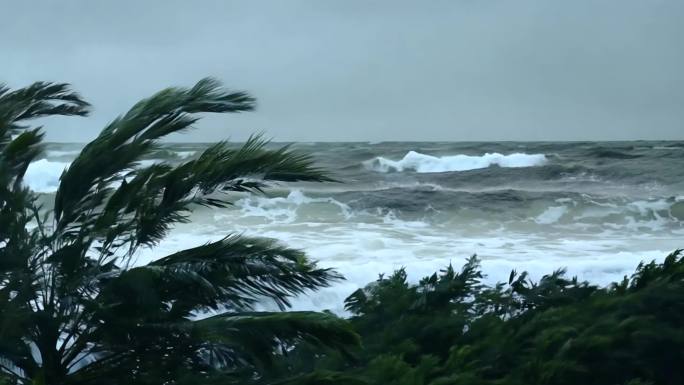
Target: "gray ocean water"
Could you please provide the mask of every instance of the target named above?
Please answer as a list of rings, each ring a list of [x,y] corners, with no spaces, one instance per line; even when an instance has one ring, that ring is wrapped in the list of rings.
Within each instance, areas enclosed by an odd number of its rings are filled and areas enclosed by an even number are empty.
[[[505,280],[510,269],[528,270],[534,278],[563,266],[572,274],[604,285],[630,273],[640,260],[661,259],[673,249],[684,246],[684,142],[632,142],[483,142],[294,143],[295,148],[312,154],[318,165],[328,170],[340,183],[310,184],[280,184],[263,196],[233,195],[234,208],[222,210],[199,209],[194,215],[193,223],[179,226],[159,248],[141,252],[140,263],[184,247],[197,245],[234,232],[278,238],[290,246],[303,249],[322,266],[337,268],[348,280],[295,301],[295,308],[342,310],[342,300],[355,289],[399,267],[406,267],[411,279],[417,279],[451,263],[460,264],[468,256],[478,253],[490,281]],[[57,186],[59,174],[79,152],[80,144],[49,144],[46,158],[33,163],[27,177],[31,187],[49,197]],[[144,162],[183,162],[197,155],[206,144],[168,144]]]

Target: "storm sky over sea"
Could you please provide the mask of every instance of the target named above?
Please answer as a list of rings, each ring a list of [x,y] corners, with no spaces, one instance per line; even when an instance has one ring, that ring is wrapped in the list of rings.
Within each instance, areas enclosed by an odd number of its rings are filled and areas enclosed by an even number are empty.
[[[241,140],[256,130],[281,141],[370,141],[393,140],[451,141],[474,140],[579,140],[684,139],[684,1],[597,0],[559,1],[539,0],[325,1],[168,1],[62,1],[5,1],[0,4],[0,81],[16,88],[37,80],[70,82],[96,107],[91,117],[84,119],[60,119],[48,124],[47,140],[69,142],[90,140],[108,122],[139,99],[169,85],[189,86],[204,76],[214,76],[232,88],[248,90],[260,100],[257,112],[234,116],[208,117],[195,132],[171,139],[185,141]]]

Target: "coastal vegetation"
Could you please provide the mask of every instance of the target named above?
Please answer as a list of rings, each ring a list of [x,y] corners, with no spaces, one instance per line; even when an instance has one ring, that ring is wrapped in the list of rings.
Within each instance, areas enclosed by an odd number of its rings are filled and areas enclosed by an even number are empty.
[[[23,182],[30,163],[40,158],[43,150],[43,130],[30,124],[39,117],[87,115],[91,106],[66,85],[40,82],[21,89],[0,88],[0,384],[84,385],[91,384],[249,384],[488,385],[597,384],[633,385],[684,384],[684,259],[681,251],[674,251],[661,262],[642,263],[624,280],[602,287],[567,276],[562,268],[534,281],[524,272],[512,271],[504,282],[487,286],[477,257],[472,257],[460,268],[449,266],[412,284],[402,268],[352,293],[345,301],[346,320],[328,312],[289,312],[292,296],[303,295],[343,278],[334,270],[319,268],[301,252],[272,240],[227,233],[224,238],[142,263],[135,259],[141,249],[154,249],[176,224],[188,222],[194,207],[227,208],[233,193],[260,194],[274,183],[297,181],[322,182],[331,180],[310,158],[287,147],[273,149],[257,136],[238,148],[219,142],[191,159],[178,159],[177,164],[140,162],[160,150],[160,139],[192,128],[203,113],[234,113],[253,110],[256,101],[247,93],[227,91],[215,80],[205,79],[190,88],[169,88],[141,101],[104,128],[61,175],[59,187],[46,206]],[[280,312],[255,311],[257,303],[270,300],[281,308]]]
[[[405,270],[399,270],[387,277],[382,277],[347,298],[345,307],[351,312],[350,323],[363,340],[363,348],[355,352],[358,361],[351,365],[336,353],[318,360],[315,366],[306,370],[342,371],[364,384],[429,385],[541,385],[610,384],[631,385],[684,383],[684,369],[680,364],[684,358],[684,262],[681,251],[674,251],[661,262],[640,263],[633,275],[605,288],[565,276],[564,270],[557,270],[535,282],[524,273],[511,272],[508,281],[491,286],[482,284],[483,275],[474,256],[459,271],[450,266],[414,284],[408,283]],[[294,361],[300,364],[311,362],[316,353],[301,347],[301,353]]]

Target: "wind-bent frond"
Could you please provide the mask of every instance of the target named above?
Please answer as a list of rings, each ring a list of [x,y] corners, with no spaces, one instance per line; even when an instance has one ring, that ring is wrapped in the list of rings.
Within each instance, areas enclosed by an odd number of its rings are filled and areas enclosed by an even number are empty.
[[[43,153],[41,128],[30,128],[25,122],[29,120],[54,115],[87,115],[90,106],[76,93],[71,91],[68,84],[38,82],[27,87],[13,91],[0,85],[0,376],[11,376],[14,382],[27,383],[40,371],[40,363],[35,359],[33,350],[41,341],[45,341],[45,328],[52,321],[45,311],[40,312],[41,302],[49,297],[47,268],[40,258],[43,243],[42,222],[35,195],[23,185],[23,177],[30,163]]]
[[[26,120],[56,115],[78,115],[83,116],[88,114],[90,105],[82,99],[78,93],[72,91],[69,84],[61,83],[37,82],[27,87],[11,91],[0,83],[0,129],[6,129],[12,134],[23,127],[19,123]],[[0,131],[4,135],[5,131]]]
[[[324,172],[313,165],[313,161],[309,156],[297,153],[286,147],[275,149],[265,148],[268,142],[257,136],[251,138],[240,147],[234,148],[223,142],[214,145],[205,150],[198,158],[177,165],[157,164],[128,171],[117,188],[99,188],[82,199],[85,206],[96,207],[88,216],[81,219],[81,228],[92,226],[91,233],[103,241],[106,248],[117,242],[130,243],[131,250],[140,245],[154,245],[164,237],[173,224],[186,221],[193,206],[225,207],[231,203],[220,195],[229,192],[260,192],[272,182],[307,181],[319,182],[331,180]]]
[[[27,126],[23,123],[27,120],[55,115],[87,115],[89,111],[89,104],[82,99],[80,95],[70,90],[69,85],[44,82],[36,82],[30,86],[12,91],[0,84],[0,160],[0,178],[4,188],[20,189],[24,173],[31,161],[41,154],[43,150],[42,141],[43,135],[38,127],[29,131]]]
[[[192,114],[203,112],[238,112],[252,109],[255,101],[244,92],[225,92],[216,81],[205,79],[191,89],[170,88],[136,104],[130,111],[110,124],[93,142],[86,146],[63,175],[55,199],[55,217],[58,221],[57,227],[65,239],[78,238],[87,233],[93,242],[96,238],[104,243],[103,250],[128,245],[129,256],[139,245],[153,245],[163,238],[173,224],[186,222],[193,205],[224,207],[230,203],[214,194],[229,192],[261,192],[268,182],[283,181],[330,181],[323,171],[313,165],[313,160],[307,155],[296,153],[287,146],[279,149],[266,149],[267,142],[258,136],[250,138],[242,147],[234,148],[223,142],[209,147],[196,159],[172,166],[163,163],[141,168],[139,161],[157,148],[156,140],[166,135],[189,128],[198,118]]]
[[[255,100],[245,92],[230,92],[223,89],[218,81],[211,79],[203,79],[191,88],[169,88],[139,102],[124,115],[116,119],[105,128],[97,138],[86,146],[62,176],[55,200],[55,215],[60,227],[64,228],[78,217],[79,211],[90,209],[102,203],[102,198],[92,201],[86,199],[87,195],[98,188],[123,179],[121,172],[133,169],[137,161],[156,148],[156,140],[166,135],[187,129],[199,119],[191,114],[210,112],[222,113],[248,111],[254,108]]]
[[[136,267],[122,273],[119,277],[109,280],[102,289],[100,304],[108,313],[127,314],[130,319],[150,317],[186,317],[198,310],[217,310],[224,309],[241,310],[250,309],[257,300],[271,299],[283,310],[290,306],[289,297],[327,286],[333,281],[341,279],[340,275],[329,269],[321,269],[307,259],[301,251],[281,246],[274,239],[250,238],[234,235],[212,243],[178,252],[141,267]]]
[[[239,357],[249,356],[252,364],[269,365],[274,357],[280,352],[284,353],[294,343],[303,342],[319,347],[328,347],[344,351],[360,345],[359,337],[349,327],[347,322],[331,314],[312,312],[291,312],[279,313],[260,312],[254,313],[224,314],[193,322],[197,338],[205,342],[205,348],[213,351],[214,355],[229,360],[232,354]]]
[[[289,378],[268,383],[268,385],[370,385],[370,383],[356,376],[344,373],[325,371],[317,371],[309,374],[305,374]]]
[[[37,158],[42,153],[44,149],[42,142],[43,135],[39,129],[35,129],[25,131],[18,135],[2,149],[2,155],[4,162],[3,167],[7,167],[8,171],[14,178],[12,181],[14,191],[20,189],[23,178],[31,162]]]
[[[202,280],[193,280],[198,284],[196,293],[207,293],[198,286],[203,285],[210,293],[214,293],[209,302],[201,301],[197,298],[183,304],[181,292],[175,306],[191,309],[191,304],[210,307],[225,306],[240,308],[250,304],[260,297],[272,299],[282,310],[290,305],[288,297],[327,286],[333,281],[341,279],[340,275],[329,269],[318,269],[314,263],[307,260],[303,252],[282,246],[273,240],[261,238],[249,238],[242,236],[229,236],[220,241],[176,253],[151,263],[144,268],[155,267],[172,274],[194,276]]]

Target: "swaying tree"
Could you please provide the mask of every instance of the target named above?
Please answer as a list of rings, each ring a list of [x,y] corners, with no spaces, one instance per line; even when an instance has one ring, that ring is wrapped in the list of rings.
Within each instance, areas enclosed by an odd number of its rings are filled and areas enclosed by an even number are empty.
[[[199,157],[174,165],[161,162],[144,167],[140,160],[159,148],[160,138],[190,129],[202,113],[234,113],[253,110],[256,101],[246,93],[225,91],[216,80],[204,79],[191,88],[168,88],[134,105],[128,112],[112,121],[77,157],[63,173],[53,203],[42,207],[23,181],[28,165],[43,152],[43,130],[29,126],[29,120],[56,115],[87,115],[90,106],[66,85],[40,82],[15,91],[0,86],[0,383],[25,384],[118,384],[124,381],[136,384],[221,383],[269,381],[268,366],[297,343],[343,350],[358,343],[358,338],[341,319],[327,313],[305,312],[253,312],[254,303],[265,298],[276,302],[284,310],[290,306],[289,297],[325,286],[341,277],[333,271],[319,268],[299,251],[281,245],[272,240],[227,234],[226,238],[158,258],[142,267],[132,263],[137,251],[157,245],[175,224],[189,222],[189,214],[198,206],[222,208],[230,205],[228,192],[259,193],[274,182],[330,180],[309,158],[288,148],[268,149],[265,141],[255,136],[237,149],[223,142],[209,146]]]

